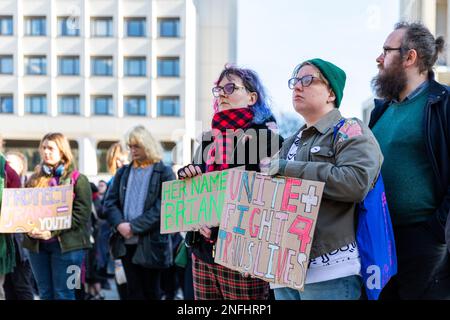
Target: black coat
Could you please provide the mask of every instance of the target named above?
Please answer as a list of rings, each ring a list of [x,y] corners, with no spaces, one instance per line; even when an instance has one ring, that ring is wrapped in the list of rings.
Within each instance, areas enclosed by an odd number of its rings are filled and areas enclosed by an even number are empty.
[[[142,215],[130,221],[132,232],[139,237],[136,251],[132,259],[132,262],[141,266],[149,268],[165,268],[170,267],[173,263],[172,249],[172,244],[169,234],[160,234],[161,196],[162,182],[174,180],[175,176],[171,168],[167,166],[166,167],[162,161],[154,164],[152,175],[149,182],[148,193],[144,207],[144,211]],[[124,239],[116,229],[119,224],[126,221],[124,217],[124,208],[126,191],[131,165],[127,165],[118,170],[108,191],[104,203],[104,213],[108,220],[114,231],[110,239],[111,251],[114,258],[118,258],[124,256],[126,252],[126,248],[124,243]]]
[[[444,86],[435,81],[433,73],[430,73],[430,79],[429,94],[426,107],[423,116],[423,131],[425,134],[425,139],[427,155],[433,169],[433,175],[435,179],[438,192],[438,197],[440,204],[434,214],[429,218],[428,222],[434,234],[441,243],[445,243],[445,227],[450,208],[450,104],[449,87]],[[375,100],[375,109],[372,111],[369,126],[371,129],[375,125],[389,106],[389,101],[379,100]],[[448,223],[446,232],[447,234],[447,242],[450,250],[450,223]]]
[[[265,157],[271,157],[278,152],[283,142],[283,138],[269,129],[265,123],[261,124],[257,124],[253,123],[250,127],[245,130],[245,134],[253,137],[254,141],[250,142],[247,140],[244,145],[245,154],[245,158],[239,159],[238,156],[239,149],[236,148],[233,153],[234,157],[234,164],[230,164],[229,168],[239,167],[244,165],[246,171],[260,171],[259,162]],[[213,251],[218,234],[219,227],[212,227],[210,240],[214,243],[207,242],[200,232],[187,232],[185,241],[187,246],[192,247],[192,251],[196,257],[210,264],[214,263]],[[197,165],[201,168],[202,172],[206,172],[206,167],[205,160],[209,150],[213,145],[211,132],[206,132],[202,138],[202,144],[196,151],[194,158],[193,164]],[[278,148],[272,148],[272,141],[279,140],[273,144]],[[271,117],[266,122],[275,121]],[[242,142],[235,141],[236,145]],[[267,149],[262,145],[266,144]],[[267,135],[263,134],[267,131]],[[256,150],[256,156],[254,153]],[[267,140],[262,141],[261,139]]]

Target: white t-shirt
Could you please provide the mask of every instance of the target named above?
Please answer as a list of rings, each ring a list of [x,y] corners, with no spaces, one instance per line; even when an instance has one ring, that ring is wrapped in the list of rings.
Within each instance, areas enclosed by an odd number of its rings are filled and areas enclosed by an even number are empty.
[[[305,280],[305,284],[317,283],[345,277],[353,275],[360,275],[361,266],[359,253],[356,242],[352,242],[338,249],[323,255],[314,259],[310,259]],[[296,138],[289,151],[287,158],[288,161],[294,161],[301,140],[302,130]],[[270,283],[272,289],[285,287],[283,286]]]

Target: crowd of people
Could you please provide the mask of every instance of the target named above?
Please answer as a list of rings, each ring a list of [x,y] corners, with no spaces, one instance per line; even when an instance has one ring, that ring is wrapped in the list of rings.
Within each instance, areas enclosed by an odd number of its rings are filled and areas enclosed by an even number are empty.
[[[0,158],[0,195],[3,188],[33,188],[73,184],[74,188],[71,228],[57,231],[33,230],[25,234],[0,234],[0,299],[29,300],[38,297],[43,300],[105,299],[102,293],[114,278],[120,299],[127,300],[193,299],[200,300],[330,300],[352,300],[365,299],[360,256],[356,240],[357,208],[382,174],[385,183],[387,200],[394,230],[398,270],[382,290],[380,299],[450,299],[450,224],[448,217],[450,206],[450,110],[449,87],[435,81],[433,67],[445,44],[442,37],[435,38],[421,23],[399,23],[385,41],[381,55],[376,60],[379,71],[371,83],[377,96],[369,125],[355,118],[344,118],[340,111],[347,77],[345,71],[333,63],[319,58],[309,59],[296,65],[288,82],[295,111],[306,121],[291,137],[281,137],[264,86],[255,71],[230,65],[222,70],[212,90],[214,99],[211,129],[204,133],[191,163],[176,171],[162,161],[162,149],[149,130],[142,126],[133,127],[125,136],[123,142],[112,145],[107,154],[107,165],[112,179],[93,184],[77,170],[67,137],[60,133],[49,133],[42,138],[39,148],[41,161],[29,178],[26,174],[26,158],[18,152],[10,152]],[[275,285],[215,263],[214,254],[219,228],[203,226],[200,230],[170,234],[160,234],[161,183],[177,179],[189,179],[202,174],[242,166],[249,171],[326,182],[311,249],[308,270],[303,291]],[[68,286],[68,268],[75,266],[80,270],[78,286]],[[180,250],[187,250],[186,260],[182,265],[174,261]]]

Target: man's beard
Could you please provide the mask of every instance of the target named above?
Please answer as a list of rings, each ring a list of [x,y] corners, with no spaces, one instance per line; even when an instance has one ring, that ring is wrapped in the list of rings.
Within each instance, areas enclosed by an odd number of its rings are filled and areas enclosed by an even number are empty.
[[[372,87],[378,97],[383,98],[389,101],[394,99],[398,100],[401,92],[406,88],[407,82],[407,77],[406,72],[402,65],[402,58],[397,58],[389,68],[381,69],[378,75],[371,80]]]

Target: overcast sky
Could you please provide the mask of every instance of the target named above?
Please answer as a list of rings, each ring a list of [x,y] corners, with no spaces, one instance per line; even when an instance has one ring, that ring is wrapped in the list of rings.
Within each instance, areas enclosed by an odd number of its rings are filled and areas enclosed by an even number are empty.
[[[348,76],[342,104],[340,109],[344,116],[362,118],[362,103],[372,96],[370,81],[377,72],[375,59],[381,52],[384,41],[399,18],[399,0],[343,0],[339,1],[327,0],[238,0],[238,64],[253,69],[258,72],[272,99],[274,109],[292,112],[291,93],[286,84],[295,66],[306,59],[318,57],[331,61],[343,69]]]

